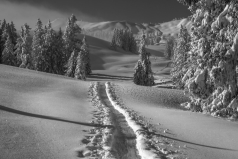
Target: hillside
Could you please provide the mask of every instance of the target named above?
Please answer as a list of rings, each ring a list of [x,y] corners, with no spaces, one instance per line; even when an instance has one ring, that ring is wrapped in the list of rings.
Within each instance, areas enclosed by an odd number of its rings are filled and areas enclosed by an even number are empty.
[[[90,52],[90,56],[92,68],[96,74],[102,72],[100,73],[107,72],[106,73],[110,72],[112,76],[113,75],[120,75],[128,77],[132,77],[134,72],[134,68],[136,63],[139,58],[139,55],[134,53],[128,52],[125,51],[119,48],[116,50],[111,50],[110,47],[110,43],[101,39],[93,37],[86,35],[87,41],[89,45]],[[169,74],[170,70],[169,65],[168,65],[171,61],[165,58],[163,54],[165,47],[164,43],[160,45],[156,46],[152,46],[150,45],[145,48],[151,53],[152,71],[154,72],[156,77],[158,76],[161,78],[169,78],[170,76]],[[81,35],[80,38],[83,38],[84,35]]]

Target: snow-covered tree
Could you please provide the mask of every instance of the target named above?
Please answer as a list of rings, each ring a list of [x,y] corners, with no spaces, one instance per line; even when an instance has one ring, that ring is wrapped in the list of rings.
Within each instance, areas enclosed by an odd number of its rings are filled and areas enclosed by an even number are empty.
[[[135,39],[131,30],[129,30],[128,33],[128,43],[129,51],[133,53],[136,53],[137,51],[137,44]]]
[[[130,31],[132,30],[125,29],[121,29],[115,28],[114,30],[112,39],[111,44],[111,48],[115,50],[117,47],[121,48],[126,51],[135,52],[137,51],[137,45],[134,37],[132,32]]]
[[[75,50],[77,49],[73,50],[73,52],[72,52],[70,57],[67,63],[66,68],[67,68],[66,70],[66,74],[65,74],[66,76],[74,78],[75,74],[75,71],[77,63],[77,59],[78,53],[79,50]]]
[[[39,71],[43,71],[45,66],[44,55],[43,56],[44,52],[43,53],[44,49],[44,31],[42,21],[39,19],[38,19],[35,30],[34,30],[32,46],[32,54],[34,66],[35,69]]]
[[[30,69],[34,69],[32,54],[32,42],[30,32],[31,29],[28,24],[24,24],[23,28],[22,26],[21,40],[22,40],[20,57],[21,59],[21,63],[19,67],[24,68]]]
[[[84,48],[82,48],[77,57],[77,59],[75,71],[74,77],[77,79],[86,80],[86,54],[88,53],[86,53]]]
[[[167,41],[166,44],[165,53],[164,51],[164,56],[169,59],[171,59],[172,56],[173,58],[174,53],[174,49],[176,44],[175,37],[171,36],[169,36],[166,41]]]
[[[176,41],[177,44],[175,49],[174,50],[174,55],[172,59],[172,68],[171,72],[172,78],[173,83],[175,84],[177,88],[182,88],[184,87],[184,83],[182,83],[182,78],[189,68],[189,64],[187,62],[188,52],[190,49],[190,36],[188,31],[187,28],[181,25],[180,32]]]
[[[232,116],[237,119],[238,115],[238,104],[237,70],[236,72],[237,65],[238,43],[238,17],[237,13],[238,7],[238,2],[234,0],[190,0],[192,1],[184,0],[178,0],[181,2],[189,6],[189,8],[193,14],[192,20],[191,37],[191,48],[188,54],[187,63],[189,63],[189,68],[182,80],[185,84],[186,93],[190,96],[191,100],[186,106],[196,111],[204,111],[212,113],[213,115],[224,116]]]
[[[81,54],[85,56],[84,61],[85,59],[85,71],[86,75],[88,75],[92,73],[90,59],[90,54],[87,42],[85,35],[82,41],[83,45],[82,43],[81,49],[82,50],[80,51],[85,53]]]
[[[135,71],[134,75],[133,82],[138,85],[150,86],[154,85],[154,80],[153,73],[151,69],[151,63],[149,57],[150,57],[150,53],[147,52],[145,48],[145,35],[143,34],[141,38],[141,40],[139,50],[140,58],[137,63],[135,67]]]
[[[42,56],[43,56],[44,62],[44,69],[42,71],[51,73],[55,73],[56,75],[57,71],[57,52],[58,50],[56,48],[56,32],[53,30],[51,21],[49,21],[45,29],[44,40],[44,48]]]
[[[110,47],[111,49],[116,50],[117,46],[116,42],[117,38],[116,40],[117,36],[116,33],[117,35],[117,28],[115,28],[113,32],[112,41],[111,39]]]
[[[14,54],[14,46],[12,42],[12,40],[9,34],[7,37],[7,39],[4,46],[5,46],[5,47],[2,53],[2,63],[8,65],[15,66],[16,64],[16,56]]]
[[[64,55],[64,46],[63,33],[61,29],[62,28],[60,28],[56,36],[55,45],[56,53],[56,57],[57,61],[56,59],[57,74],[59,74],[63,75],[64,73],[64,67],[65,63],[66,59],[65,61],[66,57]]]
[[[17,29],[16,31],[15,25],[12,21],[9,26],[10,26],[10,34],[12,41],[13,45],[15,46],[17,42],[18,35],[17,34]]]
[[[17,37],[17,42],[15,48],[14,54],[15,54],[17,59],[16,66],[20,67],[18,66],[20,66],[22,62],[21,57],[22,51],[22,47],[24,35],[24,30],[22,26],[21,28],[21,32],[18,38]]]
[[[81,28],[76,24],[77,20],[75,16],[73,14],[68,20],[68,21],[64,34],[63,38],[64,40],[65,46],[64,53],[66,58],[65,60],[67,61],[70,55],[76,47],[76,45],[78,41],[79,40],[77,36],[81,33]]]

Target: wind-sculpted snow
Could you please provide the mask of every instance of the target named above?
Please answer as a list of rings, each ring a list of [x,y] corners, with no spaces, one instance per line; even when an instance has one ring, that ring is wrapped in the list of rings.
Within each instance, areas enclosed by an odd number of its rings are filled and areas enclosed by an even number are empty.
[[[104,85],[106,85],[106,89],[107,95],[114,108],[124,115],[128,124],[133,130],[136,135],[136,146],[139,153],[142,159],[148,159],[175,158],[185,158],[183,154],[180,154],[176,149],[175,151],[169,150],[165,148],[160,147],[161,137],[155,135],[155,131],[151,125],[145,121],[144,122],[143,118],[138,115],[134,111],[130,110],[123,105],[121,100],[116,96],[115,91],[111,83],[108,82]],[[165,134],[166,132],[168,130],[165,130]],[[171,145],[173,144],[172,142]]]

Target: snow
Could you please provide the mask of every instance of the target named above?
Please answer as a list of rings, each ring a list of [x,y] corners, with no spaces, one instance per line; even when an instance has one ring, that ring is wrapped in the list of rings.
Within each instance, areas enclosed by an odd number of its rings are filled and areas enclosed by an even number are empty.
[[[165,156],[168,158],[172,158],[176,157],[185,158],[183,154],[176,154],[177,150],[173,151],[166,148],[164,148],[160,147],[160,144],[165,145],[162,143],[158,144],[158,143],[161,139],[160,137],[151,135],[152,133],[153,135],[153,130],[149,127],[147,127],[147,123],[131,110],[125,107],[120,100],[121,99],[118,99],[113,90],[114,89],[109,81],[104,84],[106,85],[106,89],[107,95],[114,108],[124,115],[128,124],[133,130],[136,135],[136,146],[139,154],[142,159],[151,159],[162,158]],[[166,129],[165,132],[166,133],[170,130]],[[173,144],[168,142],[170,142],[171,141],[166,141],[170,144]],[[151,148],[156,146],[156,149]]]
[[[87,90],[90,83],[88,82],[83,82],[69,78],[23,69],[0,65],[0,138],[0,158],[6,159],[19,158],[76,158],[78,149],[81,148],[80,141],[87,134],[82,131],[89,129],[89,122],[92,117],[91,113],[93,109],[87,99]]]
[[[111,89],[110,83],[106,83],[106,91],[109,99],[112,104],[116,110],[117,110],[124,115],[129,125],[133,130],[137,137],[136,142],[137,140],[137,147],[139,154],[142,158],[143,159],[152,159],[156,158],[157,155],[153,152],[147,150],[148,146],[146,146],[146,140],[147,140],[145,136],[139,133],[142,129],[142,127],[136,123],[135,119],[134,121],[130,114],[127,110],[122,108],[117,101],[113,100],[114,98],[111,92],[112,87]]]
[[[136,111],[141,116],[143,116],[149,120],[152,125],[157,125],[158,129],[156,130],[157,134],[163,134],[166,129],[170,129],[166,135],[168,138],[178,142],[177,144],[172,144],[177,150],[182,151],[186,154],[188,158],[197,159],[205,158],[214,159],[222,158],[231,159],[237,158],[238,154],[238,137],[237,139],[238,126],[238,122],[232,122],[222,119],[216,118],[199,113],[194,113],[189,111],[185,111],[180,105],[188,100],[183,94],[183,92],[178,90],[153,88],[143,87],[123,82],[116,82],[113,86],[117,95],[127,107],[130,110]]]

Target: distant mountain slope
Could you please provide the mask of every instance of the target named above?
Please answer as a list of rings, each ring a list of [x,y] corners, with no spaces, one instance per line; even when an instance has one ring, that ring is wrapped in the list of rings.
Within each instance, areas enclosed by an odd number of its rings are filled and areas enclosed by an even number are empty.
[[[191,25],[191,20],[190,22],[189,18],[184,18],[184,19],[169,21],[170,22],[161,23],[159,28],[163,33],[164,34],[166,35],[169,34],[173,35],[178,33],[181,26],[181,25],[186,26],[190,31]]]
[[[84,22],[82,21],[78,21],[78,25],[85,30],[88,31],[94,32],[97,31],[112,32],[115,28],[126,29],[130,29],[135,34],[137,34],[143,30],[147,33],[161,32],[160,31],[159,26],[155,24],[151,24],[143,23],[143,24],[131,22],[125,21],[111,21],[95,23]]]

